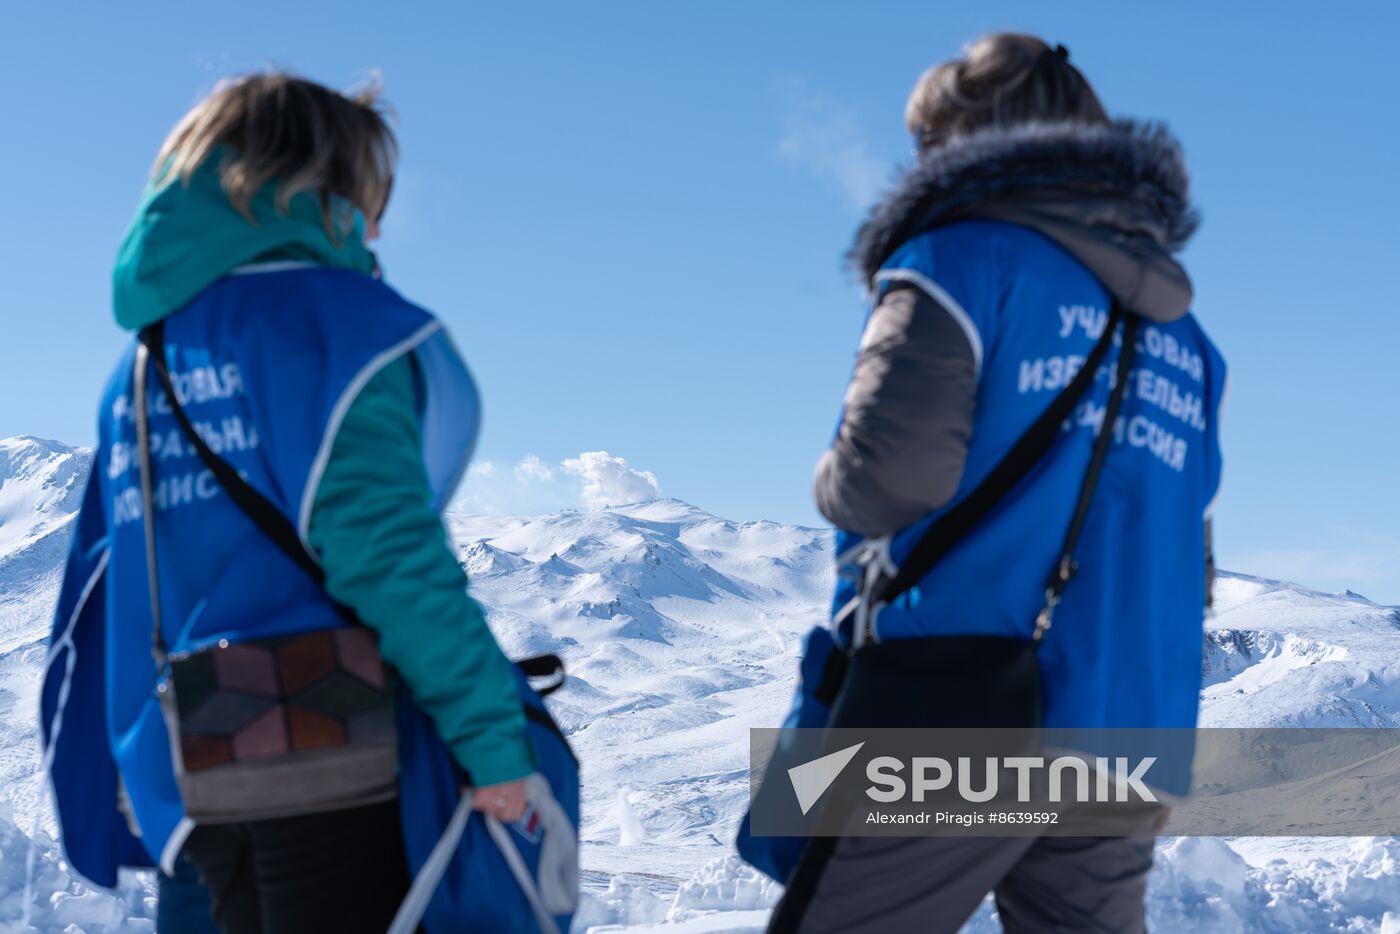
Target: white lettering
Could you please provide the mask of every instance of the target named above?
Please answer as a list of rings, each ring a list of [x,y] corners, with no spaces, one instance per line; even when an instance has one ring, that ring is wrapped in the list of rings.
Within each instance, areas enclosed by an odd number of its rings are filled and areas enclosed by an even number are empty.
[[[212,472],[205,470],[196,476],[196,495],[203,500],[211,499],[219,494],[220,490],[218,483]]]
[[[1150,326],[1144,328],[1138,342],[1138,350],[1156,359],[1162,360],[1170,366],[1187,374],[1196,382],[1202,382],[1204,375],[1204,362],[1201,356],[1169,335],[1164,334],[1156,328]]]
[[[1040,391],[1044,388],[1045,368],[1044,360],[1038,359],[1036,360],[1023,360],[1020,364],[1020,374],[1018,386],[1018,393],[1023,394]]]
[[[984,788],[980,791],[974,791],[971,787],[971,760],[967,757],[960,757],[958,761],[958,792],[963,799],[971,802],[978,803],[989,801],[996,795],[998,784],[997,777],[998,773],[997,760],[993,757],[986,758],[986,782]]]
[[[1017,771],[1017,800],[1021,802],[1028,802],[1030,798],[1030,774],[1032,769],[1044,768],[1044,759],[1040,757],[1017,757],[1006,757],[1005,762],[1006,767]]]
[[[1074,757],[1060,757],[1051,762],[1049,798],[1051,802],[1062,802],[1062,776],[1066,769],[1074,769],[1076,782],[1075,787],[1076,801],[1089,801],[1089,768],[1087,763]]]
[[[142,515],[142,505],[139,490],[133,487],[128,487],[114,497],[113,506],[114,524],[120,525],[130,521],[135,521],[140,519]]]
[[[1059,338],[1068,338],[1077,326],[1091,339],[1096,339],[1101,336],[1107,325],[1108,312],[1090,305],[1060,305],[1057,310],[1060,320]]]
[[[923,802],[925,791],[938,791],[948,787],[951,781],[951,765],[946,759],[935,757],[916,757],[912,760],[913,784],[912,801]],[[938,774],[932,779],[926,778],[926,771],[931,768]]]
[[[1072,306],[1066,306],[1062,305],[1058,307],[1058,311],[1061,321],[1061,326],[1058,337],[1065,338],[1072,333],[1077,317],[1076,307]]]
[[[1116,801],[1126,802],[1129,788],[1136,790],[1141,800],[1148,802],[1156,802],[1157,798],[1141,780],[1150,767],[1157,761],[1155,757],[1145,757],[1132,772],[1128,773],[1129,760],[1120,756],[1116,761],[1117,793]]]
[[[1062,388],[1071,382],[1085,363],[1086,358],[1080,355],[1071,354],[1031,360],[1021,360],[1018,384],[1018,392],[1023,394],[1045,390],[1054,391]]]
[[[888,803],[900,800],[905,795],[906,785],[903,779],[895,773],[903,769],[903,763],[898,759],[889,755],[873,758],[867,765],[867,778],[876,785],[866,789],[867,795],[875,801]],[[879,791],[876,786],[888,787],[887,791]]]
[[[117,478],[131,466],[131,447],[127,442],[117,441],[111,446],[107,475],[111,479]]]
[[[1176,436],[1145,416],[1137,414],[1127,423],[1127,441],[1130,446],[1146,449],[1169,467],[1179,472],[1183,470],[1188,446],[1184,440]]]

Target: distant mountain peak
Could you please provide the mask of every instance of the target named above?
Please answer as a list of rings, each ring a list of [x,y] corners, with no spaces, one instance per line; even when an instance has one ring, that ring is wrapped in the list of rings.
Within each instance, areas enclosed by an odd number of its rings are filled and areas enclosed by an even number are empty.
[[[13,450],[41,450],[56,454],[69,453],[83,449],[56,440],[39,437],[34,435],[23,434],[6,438],[0,439],[0,454]]]
[[[93,451],[34,436],[23,435],[0,440],[0,558],[27,547],[68,522],[80,506],[83,488],[93,457]]]

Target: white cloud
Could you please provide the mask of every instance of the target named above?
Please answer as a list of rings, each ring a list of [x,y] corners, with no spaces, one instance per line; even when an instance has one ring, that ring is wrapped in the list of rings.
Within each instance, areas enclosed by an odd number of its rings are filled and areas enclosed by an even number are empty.
[[[536,454],[529,454],[515,465],[514,471],[517,478],[523,481],[551,481],[554,477],[553,470]]]
[[[660,496],[659,482],[653,472],[634,469],[621,457],[611,455],[605,451],[582,452],[578,457],[565,460],[560,464],[565,472],[580,477],[583,482],[581,501],[586,507],[593,508],[652,500]]]
[[[889,181],[891,168],[868,144],[854,116],[846,109],[825,98],[807,93],[797,86],[789,94],[788,108],[784,117],[778,153],[781,158],[804,169],[816,178],[835,185],[854,209],[865,210],[876,200]]]
[[[540,515],[578,507],[591,509],[656,499],[661,493],[656,474],[633,468],[624,458],[593,450],[553,465],[536,454],[528,454],[509,467],[492,461],[482,461],[472,465],[453,504],[457,510],[478,514]]]

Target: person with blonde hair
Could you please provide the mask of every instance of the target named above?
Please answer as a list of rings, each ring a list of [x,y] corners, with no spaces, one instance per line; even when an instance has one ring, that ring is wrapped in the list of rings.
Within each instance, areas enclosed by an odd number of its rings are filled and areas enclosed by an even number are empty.
[[[526,810],[526,780],[536,771],[518,680],[471,597],[439,516],[468,462],[480,417],[475,383],[437,319],[388,287],[370,247],[390,198],[398,148],[373,89],[346,94],[276,71],[225,82],[180,121],[160,151],[146,194],[120,248],[113,278],[114,318],[133,337],[104,393],[99,413],[99,444],[64,581],[44,696],[44,727],[64,849],[71,864],[95,884],[112,885],[120,866],[157,865],[170,873],[183,852],[199,871],[221,928],[237,932],[383,932],[410,884],[399,805],[396,701],[410,702],[426,715],[472,789],[472,806],[507,824]]]
[[[1218,414],[1224,393],[1225,363],[1193,314],[1191,281],[1176,256],[1197,226],[1181,146],[1160,126],[1113,120],[1065,48],[1019,33],[987,35],[919,78],[904,112],[918,161],[875,208],[857,236],[851,259],[873,298],[834,438],[816,468],[814,499],[838,531],[833,624],[808,635],[803,684],[789,726],[1014,729],[1191,728],[1197,720],[1203,616],[1210,585],[1208,514],[1221,478]],[[740,833],[740,852],[787,886],[769,929],[776,932],[956,931],[991,891],[1007,931],[1143,931],[1145,885],[1161,814],[1152,810],[1120,837],[1058,837],[1039,831],[1000,837],[814,837],[803,844]]]

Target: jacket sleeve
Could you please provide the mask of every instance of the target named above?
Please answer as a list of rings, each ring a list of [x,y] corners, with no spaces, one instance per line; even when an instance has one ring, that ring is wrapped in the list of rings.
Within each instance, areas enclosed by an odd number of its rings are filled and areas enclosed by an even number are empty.
[[[818,463],[813,491],[819,510],[837,527],[869,536],[889,535],[951,500],[961,479],[972,429],[976,392],[975,355],[965,331],[936,300],[913,285],[897,284],[883,294],[866,326],[845,400],[843,415],[832,445]]]
[[[308,539],[323,564],[329,595],[350,607],[379,634],[381,654],[397,671],[418,705],[431,717],[441,737],[478,786],[521,778],[534,770],[516,677],[487,626],[480,608],[467,592],[467,581],[450,548],[442,521],[434,509],[421,446],[415,367],[410,356],[390,364],[368,382],[344,417],[314,499]]]

